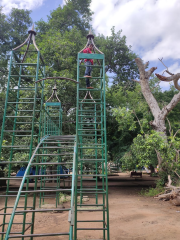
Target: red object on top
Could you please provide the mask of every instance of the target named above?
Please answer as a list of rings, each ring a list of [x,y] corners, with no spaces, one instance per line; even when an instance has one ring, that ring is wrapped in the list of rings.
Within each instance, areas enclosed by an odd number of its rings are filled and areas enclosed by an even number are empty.
[[[92,53],[90,49],[91,48],[87,48],[83,50],[83,53],[90,53],[91,54]],[[93,66],[93,59],[86,59],[84,60],[85,62],[90,61]]]

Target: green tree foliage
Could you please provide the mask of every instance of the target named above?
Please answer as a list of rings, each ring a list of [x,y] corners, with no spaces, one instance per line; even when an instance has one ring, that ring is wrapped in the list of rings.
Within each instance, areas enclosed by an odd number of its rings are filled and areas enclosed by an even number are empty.
[[[44,22],[42,19],[36,23],[38,32],[42,33],[46,33],[47,31],[52,30],[55,32],[57,31],[63,33],[68,30],[69,32],[74,26],[84,34],[86,34],[88,29],[90,28],[90,24],[92,13],[90,9],[90,6],[91,0],[66,0],[66,4],[62,7],[63,6],[60,6],[55,10],[51,12],[47,22]]]
[[[105,55],[106,72],[112,74],[114,80],[112,85],[108,87],[108,76],[107,80],[107,129],[108,149],[111,161],[115,161],[121,159],[129,159],[128,161],[122,160],[126,169],[134,169],[134,165],[152,164],[154,167],[157,163],[154,147],[161,143],[160,138],[150,131],[149,123],[153,118],[148,106],[141,92],[140,86],[131,80],[138,77],[138,72],[134,60],[137,56],[126,43],[126,37],[122,35],[122,31],[115,32],[114,26],[111,31],[111,35],[107,37],[103,35],[94,36],[96,45]],[[86,37],[90,27],[90,22],[93,14],[90,9],[91,0],[67,0],[64,6],[60,6],[49,14],[47,22],[41,20],[36,23],[36,42],[44,59],[46,66],[46,74],[48,77],[59,76],[76,79],[77,69],[77,54],[85,45],[87,41]],[[0,98],[1,102],[0,107],[1,117],[2,117],[5,95],[4,88],[8,73],[7,69],[8,53],[11,49],[21,44],[28,36],[27,32],[32,23],[29,10],[12,9],[11,13],[7,17],[0,8],[0,22],[1,26],[0,33],[0,80],[1,87]],[[45,101],[50,97],[55,82],[58,89],[58,96],[62,103],[63,113],[63,130],[64,134],[75,134],[76,86],[74,83],[62,80],[57,81],[45,81]],[[157,85],[157,78],[152,77],[150,81],[150,87],[158,102],[163,107],[177,91],[172,87],[169,91],[162,92]],[[175,133],[180,126],[178,115],[180,107],[179,103],[168,116],[171,126],[167,123],[168,130]],[[98,87],[98,82],[92,82],[93,87]],[[32,59],[33,55],[27,55],[27,61]],[[85,81],[80,81],[81,86],[85,88]],[[20,156],[15,156],[23,160],[26,156]],[[174,141],[178,143],[178,133]],[[93,97],[96,98],[96,92],[93,92]],[[80,74],[84,74],[84,69],[82,69]],[[85,97],[82,92],[81,98]],[[168,144],[173,140],[169,139]],[[140,155],[144,150],[144,155]],[[31,72],[30,67],[27,71]],[[157,149],[162,152],[160,147]],[[13,111],[9,108],[8,111]],[[142,147],[141,151],[138,150]],[[162,155],[164,160],[165,156]]]
[[[138,76],[138,73],[136,65],[134,59],[138,56],[131,50],[131,46],[127,46],[126,41],[126,36],[122,35],[122,31],[115,32],[115,28],[113,27],[112,26],[111,32],[111,36],[109,36],[99,35],[96,39],[97,45],[105,55],[106,57],[106,71],[113,73],[113,77],[114,79],[113,84],[115,85],[120,84],[127,83],[127,81],[135,78]],[[133,82],[131,81],[131,82],[133,86]]]
[[[1,24],[0,33],[0,57],[4,56],[5,57],[7,53],[5,52],[9,51],[19,45],[24,41],[27,36],[27,32],[29,28],[32,24],[32,20],[30,16],[31,11],[27,10],[17,9],[13,8],[8,16],[5,15],[2,11],[2,6],[0,9],[0,26]]]

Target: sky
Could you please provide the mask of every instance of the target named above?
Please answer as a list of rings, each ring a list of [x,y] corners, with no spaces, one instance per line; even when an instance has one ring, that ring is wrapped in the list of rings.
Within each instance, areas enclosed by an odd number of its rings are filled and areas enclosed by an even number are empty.
[[[180,15],[180,0],[92,0],[91,9],[94,13],[91,24],[96,34],[110,35],[112,26],[115,26],[115,31],[122,30],[122,35],[127,36],[127,44],[132,46],[132,50],[144,61],[149,61],[149,67],[158,67],[156,73],[162,74],[165,68],[158,58],[163,58],[164,63],[170,72],[176,73],[180,72]],[[35,22],[41,19],[47,20],[47,15],[60,5],[63,6],[65,0],[0,0],[0,4],[3,8],[4,13],[8,14],[13,7],[32,10],[31,16],[34,22]],[[169,83],[163,82],[162,81],[161,86],[164,90],[169,88]]]

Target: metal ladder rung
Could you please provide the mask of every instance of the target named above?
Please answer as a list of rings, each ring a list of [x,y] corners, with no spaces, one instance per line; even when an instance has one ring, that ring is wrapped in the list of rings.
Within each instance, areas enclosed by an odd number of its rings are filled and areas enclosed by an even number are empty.
[[[77,228],[77,230],[107,230],[107,228]]]
[[[34,234],[20,235],[9,235],[9,238],[20,238],[25,237],[23,238],[27,237],[25,238],[30,237],[41,237],[45,236],[43,237],[48,236],[56,236],[65,235],[69,235],[69,232],[65,232],[63,233],[54,233],[40,234]]]
[[[42,209],[28,210],[19,211],[15,211],[15,213],[21,213],[36,212],[42,212],[57,211],[68,211],[71,209],[69,208],[56,208],[54,209]]]

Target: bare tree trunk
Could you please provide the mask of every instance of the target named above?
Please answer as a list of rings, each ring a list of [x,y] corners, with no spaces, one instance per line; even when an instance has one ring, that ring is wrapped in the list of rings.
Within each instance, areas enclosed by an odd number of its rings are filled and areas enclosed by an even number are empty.
[[[149,85],[149,79],[152,73],[157,69],[156,67],[152,67],[150,70],[146,71],[145,70],[148,65],[148,62],[144,64],[143,65],[143,61],[139,58],[136,58],[135,60],[139,70],[140,76],[140,81],[137,82],[140,83],[142,93],[154,117],[154,120],[149,123],[155,131],[160,132],[162,133],[162,137],[163,135],[166,139],[166,131],[165,120],[168,114],[177,104],[180,100],[180,92],[173,97],[169,104],[164,107],[163,108],[162,110],[160,109],[158,104],[155,98],[151,92]]]

